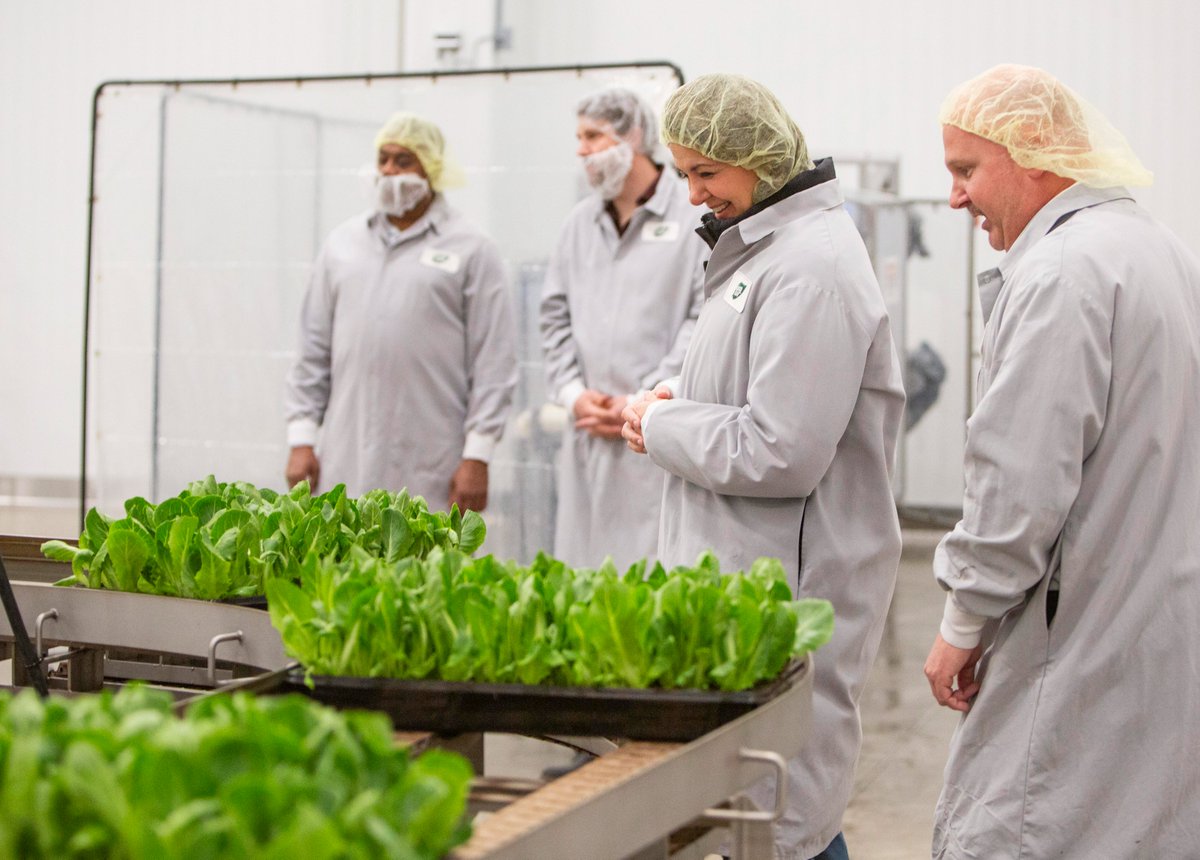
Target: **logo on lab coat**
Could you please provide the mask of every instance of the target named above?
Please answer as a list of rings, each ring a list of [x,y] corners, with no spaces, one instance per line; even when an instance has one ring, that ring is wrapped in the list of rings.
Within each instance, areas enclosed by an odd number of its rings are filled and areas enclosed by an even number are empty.
[[[751,279],[744,273],[739,270],[735,272],[728,285],[724,297],[726,303],[739,313],[743,312],[752,283]]]
[[[457,273],[460,266],[460,256],[450,252],[430,248],[423,251],[420,258],[420,262],[425,265],[440,269],[452,274]]]
[[[656,221],[650,221],[643,225],[641,235],[642,241],[655,242],[667,242],[676,241],[679,236],[679,226],[678,222]]]

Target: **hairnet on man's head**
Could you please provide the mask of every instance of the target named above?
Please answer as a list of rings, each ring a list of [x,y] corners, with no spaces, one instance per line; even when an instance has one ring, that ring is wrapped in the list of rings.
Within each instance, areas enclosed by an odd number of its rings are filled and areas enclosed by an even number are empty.
[[[463,184],[460,170],[447,158],[443,135],[435,124],[415,114],[407,112],[397,112],[388,119],[377,133],[374,144],[377,152],[383,145],[392,144],[407,148],[417,156],[433,190],[438,191]]]
[[[739,75],[712,74],[698,77],[672,93],[663,111],[662,136],[665,143],[683,146],[716,161],[751,170],[760,178],[751,196],[755,204],[777,191],[796,175],[813,167],[803,135],[777,98],[762,84]]]
[[[939,113],[939,121],[1006,147],[1014,162],[1024,168],[1041,169],[1090,187],[1150,184],[1154,175],[1144,168],[1122,134],[1114,128],[1099,111],[1043,69],[1017,65],[999,65],[956,87],[946,98]]]
[[[576,115],[609,124],[617,137],[629,143],[635,151],[649,156],[653,156],[657,141],[657,122],[653,109],[635,92],[626,88],[613,87],[583,98],[577,106]]]

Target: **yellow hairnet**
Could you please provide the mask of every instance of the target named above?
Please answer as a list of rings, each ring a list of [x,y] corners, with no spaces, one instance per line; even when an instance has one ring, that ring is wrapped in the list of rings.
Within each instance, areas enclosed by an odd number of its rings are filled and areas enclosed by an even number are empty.
[[[428,120],[408,112],[399,112],[392,115],[377,133],[374,144],[376,152],[385,144],[394,144],[411,150],[418,158],[427,176],[431,188],[436,191],[463,185],[464,181],[460,169],[446,156],[443,136],[438,127]]]
[[[1017,65],[999,65],[956,87],[946,98],[939,113],[939,121],[1004,146],[1018,166],[1047,171],[1091,187],[1150,185],[1154,175],[1143,167],[1126,140],[1097,109],[1042,69]]]
[[[712,74],[698,77],[672,93],[663,111],[662,134],[664,142],[691,149],[713,160],[751,170],[760,178],[751,198],[755,204],[777,191],[797,174],[813,167],[803,135],[776,97],[759,82],[737,75]]]

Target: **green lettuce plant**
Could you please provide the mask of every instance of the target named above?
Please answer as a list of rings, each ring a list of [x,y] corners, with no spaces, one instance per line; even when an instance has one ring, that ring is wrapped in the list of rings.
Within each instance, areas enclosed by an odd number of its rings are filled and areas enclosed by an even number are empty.
[[[256,698],[245,693],[199,700],[182,718],[174,717],[169,694],[131,686],[115,694],[41,700],[30,691],[14,696],[0,691],[0,856],[16,858],[119,858],[123,860],[203,860],[234,857],[292,858],[439,858],[470,835],[464,816],[472,771],[465,758],[435,749],[413,758],[394,744],[390,722],[383,714],[333,711],[299,696]]]
[[[408,556],[423,556],[435,547],[452,547],[471,554],[482,544],[487,530],[481,517],[473,511],[430,512],[423,498],[379,489],[357,498],[347,497],[343,484],[314,497],[304,481],[285,494],[241,482],[218,483],[211,475],[156,506],[139,496],[125,501],[125,516],[116,520],[90,509],[77,546],[53,539],[41,545],[46,557],[71,564],[73,574],[57,584],[213,600],[264,595],[267,581],[277,577],[296,578],[303,560],[310,556],[344,560],[353,548],[392,562]]]
[[[406,558],[392,564],[356,550],[343,562],[313,556],[305,561],[300,585],[278,578],[266,585],[270,612],[288,654],[302,663],[310,675],[321,675],[559,685],[742,690],[778,676],[788,661],[823,645],[833,633],[833,610],[825,600],[793,600],[780,561],[761,558],[746,572],[722,573],[714,555],[703,554],[695,566],[668,570],[641,562],[620,573],[609,562],[598,569],[573,569],[541,553],[529,567],[488,557],[473,558],[452,549],[435,549],[425,558]]]

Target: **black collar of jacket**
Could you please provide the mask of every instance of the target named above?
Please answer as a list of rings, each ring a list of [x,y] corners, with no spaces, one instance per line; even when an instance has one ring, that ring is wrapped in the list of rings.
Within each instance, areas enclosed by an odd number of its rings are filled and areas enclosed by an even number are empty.
[[[702,225],[695,231],[712,249],[724,231],[762,211],[780,201],[795,194],[836,178],[836,174],[832,158],[828,157],[816,161],[812,169],[799,173],[773,194],[754,205],[741,214],[728,219],[718,219],[711,212],[702,216]]]

